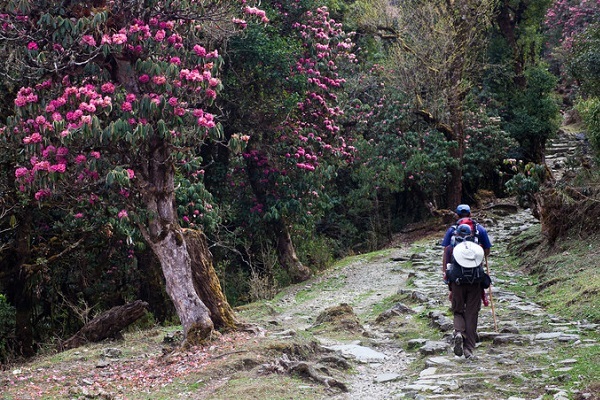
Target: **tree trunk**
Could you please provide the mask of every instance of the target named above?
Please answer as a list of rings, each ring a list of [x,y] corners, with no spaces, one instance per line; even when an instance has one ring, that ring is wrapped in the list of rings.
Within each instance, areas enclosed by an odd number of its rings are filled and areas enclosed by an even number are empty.
[[[144,171],[145,178],[149,187],[145,194],[146,206],[150,216],[148,227],[140,227],[146,239],[160,262],[165,279],[166,290],[174,305],[184,330],[184,339],[191,344],[200,343],[209,337],[214,328],[209,310],[197,294],[194,286],[191,259],[182,229],[179,225],[176,213],[174,187],[175,173],[169,145],[160,138],[154,138],[151,144]]]
[[[528,7],[525,1],[519,1],[517,5],[511,5],[508,0],[504,0],[498,4],[498,11],[496,15],[496,22],[500,32],[507,42],[513,53],[513,60],[514,76],[513,81],[517,87],[524,88],[526,83],[524,75],[524,67],[525,63],[523,50],[518,43],[518,23],[523,19],[523,15],[527,10]]]
[[[15,336],[18,342],[19,352],[22,356],[29,357],[35,354],[33,342],[33,328],[32,323],[33,305],[30,280],[32,275],[24,268],[24,264],[31,258],[30,236],[31,230],[31,213],[27,212],[23,212],[21,216],[22,219],[16,229],[15,266],[15,273],[9,277],[9,283],[6,287],[9,300],[14,306],[16,311],[15,326]]]
[[[464,132],[463,109],[462,101],[457,95],[453,95],[449,100],[450,120],[450,124],[452,129],[453,137],[457,144],[457,147],[451,150],[451,154],[457,161],[457,165],[450,168],[450,180],[448,188],[447,201],[447,208],[454,209],[458,204],[462,203],[462,172],[464,152]],[[458,91],[458,84],[453,88]]]
[[[275,237],[278,260],[282,268],[287,271],[293,283],[305,281],[311,277],[312,273],[309,268],[303,265],[298,258],[286,223],[282,216],[279,219],[270,223]],[[261,183],[262,174],[261,170],[265,167],[259,168],[255,162],[248,158],[246,161],[248,178],[254,194],[260,203],[267,204],[266,195],[266,191],[263,183]]]
[[[214,328],[210,312],[196,292],[193,279],[191,260],[181,228],[168,230],[163,240],[152,243],[151,246],[160,261],[166,283],[166,290],[174,305],[184,331],[184,339],[191,344],[200,343],[209,337]]]
[[[208,248],[205,235],[198,230],[184,229],[184,236],[191,259],[193,281],[196,291],[203,303],[207,306],[210,311],[212,321],[216,329],[223,329],[227,330],[237,328],[237,322],[234,313],[222,291],[221,286],[212,262],[212,256]]]
[[[144,315],[148,303],[138,300],[131,303],[114,307],[98,316],[88,323],[74,335],[62,344],[61,350],[65,350],[75,348],[90,342],[98,342],[108,338],[115,338],[119,337],[122,330]]]
[[[296,283],[305,281],[311,277],[312,273],[310,269],[301,263],[296,254],[288,227],[283,220],[280,219],[273,224],[277,242],[277,252],[279,262],[288,273],[293,283]]]

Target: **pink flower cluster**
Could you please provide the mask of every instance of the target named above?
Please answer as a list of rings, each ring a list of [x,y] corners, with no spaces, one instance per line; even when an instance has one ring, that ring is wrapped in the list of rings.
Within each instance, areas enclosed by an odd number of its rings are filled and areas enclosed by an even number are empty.
[[[117,53],[133,52],[143,60],[149,53],[149,62],[170,63],[160,72],[150,67],[137,77],[139,93],[126,93],[125,88],[112,82],[99,82],[100,76],[88,78],[80,87],[69,82],[81,79],[78,75],[66,76],[61,80],[42,82],[33,88],[29,87],[20,89],[14,101],[20,116],[32,113],[30,118],[22,117],[12,132],[21,139],[32,166],[20,166],[14,170],[15,176],[22,187],[31,186],[37,175],[43,183],[46,175],[56,179],[59,174],[71,173],[78,183],[99,180],[99,174],[95,169],[101,167],[100,152],[76,149],[80,138],[84,138],[89,146],[89,135],[99,134],[98,129],[119,135],[137,133],[137,126],[155,122],[157,117],[164,120],[174,139],[186,136],[180,133],[177,124],[181,123],[179,118],[168,119],[169,115],[193,117],[198,126],[208,129],[216,128],[216,117],[200,107],[203,101],[209,102],[216,98],[222,82],[212,74],[215,65],[211,60],[220,58],[217,50],[210,51],[198,44],[189,47],[189,53],[177,52],[187,44],[177,31],[186,23],[179,21],[161,21],[157,18],[151,18],[148,23],[138,20],[131,21],[128,26],[109,34],[100,35],[96,33],[83,35],[74,45],[79,46],[85,51],[102,46],[103,50]],[[42,199],[50,195],[50,190],[44,189],[36,192],[36,199]],[[66,51],[60,44],[47,43],[48,47],[60,52]],[[72,154],[64,147],[54,148],[50,143],[68,143]],[[250,9],[250,14],[266,18],[264,11]],[[28,49],[38,50],[38,42],[29,42]],[[128,179],[135,179],[134,170],[127,169]],[[119,218],[127,218],[126,209],[119,213]],[[58,96],[55,91],[62,88]]]
[[[32,88],[28,87],[24,87],[19,90],[16,98],[14,102],[17,107],[23,107],[30,103],[36,103],[38,100],[38,95],[34,92]]]
[[[244,10],[245,13],[249,15],[253,15],[259,18],[260,18],[263,23],[268,23],[269,21],[268,17],[266,16],[266,12],[263,10],[259,9],[255,7],[246,7]]]

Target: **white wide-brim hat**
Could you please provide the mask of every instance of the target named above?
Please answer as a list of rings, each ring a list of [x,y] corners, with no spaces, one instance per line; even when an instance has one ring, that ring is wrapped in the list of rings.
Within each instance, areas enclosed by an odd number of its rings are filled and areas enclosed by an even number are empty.
[[[484,251],[482,247],[474,242],[464,241],[455,246],[453,250],[453,256],[457,263],[461,266],[465,268],[475,268],[479,266],[482,262],[484,258]]]

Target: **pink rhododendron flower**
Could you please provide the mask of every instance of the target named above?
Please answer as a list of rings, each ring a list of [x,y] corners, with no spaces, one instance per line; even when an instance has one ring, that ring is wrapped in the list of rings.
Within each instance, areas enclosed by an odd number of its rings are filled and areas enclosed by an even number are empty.
[[[24,167],[20,167],[15,170],[15,177],[18,179],[26,176],[29,175],[29,171],[28,169]]]
[[[41,189],[35,193],[34,198],[39,201],[45,197],[49,197],[51,195],[51,191],[47,189]]]
[[[49,168],[49,172],[53,172],[64,173],[66,169],[66,165],[64,164],[54,164],[56,165],[51,165]]]
[[[90,156],[94,158],[99,159],[100,157],[100,153],[97,151],[92,151],[91,153],[90,151]]]
[[[162,85],[166,83],[166,78],[163,76],[154,76],[152,79],[153,82],[158,85]]]
[[[132,111],[133,108],[131,103],[129,102],[124,102],[121,106],[121,110],[125,112],[129,112]]]
[[[133,170],[131,169],[127,169],[127,171],[129,179],[133,179],[135,176],[135,174]]]
[[[206,91],[206,95],[208,98],[215,99],[216,97],[216,93],[215,91],[211,89],[207,89]]]
[[[50,163],[47,161],[41,161],[39,162],[38,162],[34,165],[33,170],[36,171],[42,170],[43,171],[48,171],[50,167]]]
[[[245,29],[247,26],[247,22],[245,20],[237,18],[233,18],[232,21],[234,24],[238,25],[242,28]]]
[[[77,164],[81,164],[85,162],[87,158],[86,157],[86,156],[81,154],[77,156],[76,155],[75,162]]]
[[[28,50],[38,50],[39,48],[36,42],[29,42],[27,46]]]
[[[56,148],[53,146],[51,145],[47,147],[42,151],[42,156],[45,158],[49,157],[52,154],[56,152]]]
[[[23,143],[27,144],[32,143],[38,143],[42,142],[43,138],[42,137],[39,133],[36,132],[30,136],[28,136],[23,139]]]
[[[81,42],[90,46],[96,46],[96,42],[93,36],[89,35],[85,35],[81,38]]]
[[[101,86],[101,91],[104,93],[113,93],[115,89],[115,85],[109,81]]]
[[[154,36],[154,39],[157,41],[163,41],[166,35],[165,31],[161,29],[162,30],[158,30]]]
[[[111,38],[112,43],[115,44],[119,45],[124,44],[127,42],[127,37],[125,34],[121,33],[116,33],[118,34],[113,34]]]
[[[146,74],[144,74],[142,75],[137,79],[142,83],[146,83],[150,81],[150,77]]]
[[[207,53],[205,48],[199,45],[195,45],[193,48],[193,50],[197,55],[201,57],[205,57]]]
[[[83,218],[84,214],[83,216],[83,213],[76,213],[74,216],[74,218],[78,219]]]
[[[127,218],[128,216],[128,215],[127,211],[123,209],[124,210],[119,211],[118,216],[118,218],[123,219],[123,218]]]

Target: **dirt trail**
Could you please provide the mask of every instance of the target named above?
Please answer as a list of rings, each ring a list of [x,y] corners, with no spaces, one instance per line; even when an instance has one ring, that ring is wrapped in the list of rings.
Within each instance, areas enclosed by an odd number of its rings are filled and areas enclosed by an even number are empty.
[[[494,321],[490,307],[484,307],[480,313],[479,334],[481,339],[473,359],[454,356],[449,343],[452,323],[446,289],[441,280],[440,266],[441,250],[438,235],[413,244],[396,247],[374,259],[357,257],[353,262],[330,271],[307,284],[291,290],[273,306],[284,310],[277,316],[282,330],[304,330],[313,326],[316,316],[326,309],[344,303],[351,305],[366,331],[364,337],[349,342],[327,333],[317,335],[322,344],[353,361],[354,371],[344,376],[350,392],[330,396],[335,399],[455,398],[466,399],[548,399],[593,398],[591,393],[578,393],[578,389],[561,387],[561,379],[578,360],[560,358],[560,352],[548,351],[563,346],[591,346],[597,344],[585,338],[587,332],[597,330],[598,326],[579,321],[567,321],[547,314],[542,307],[524,296],[518,289],[528,279],[518,271],[512,271],[505,265],[506,247],[511,238],[536,223],[528,209],[501,217],[481,217],[494,243],[489,263],[494,284],[492,288],[498,331],[494,330]],[[372,311],[373,306],[396,294],[403,294],[411,303],[399,304],[395,315],[378,323]],[[414,328],[419,322],[427,326],[415,336]]]

